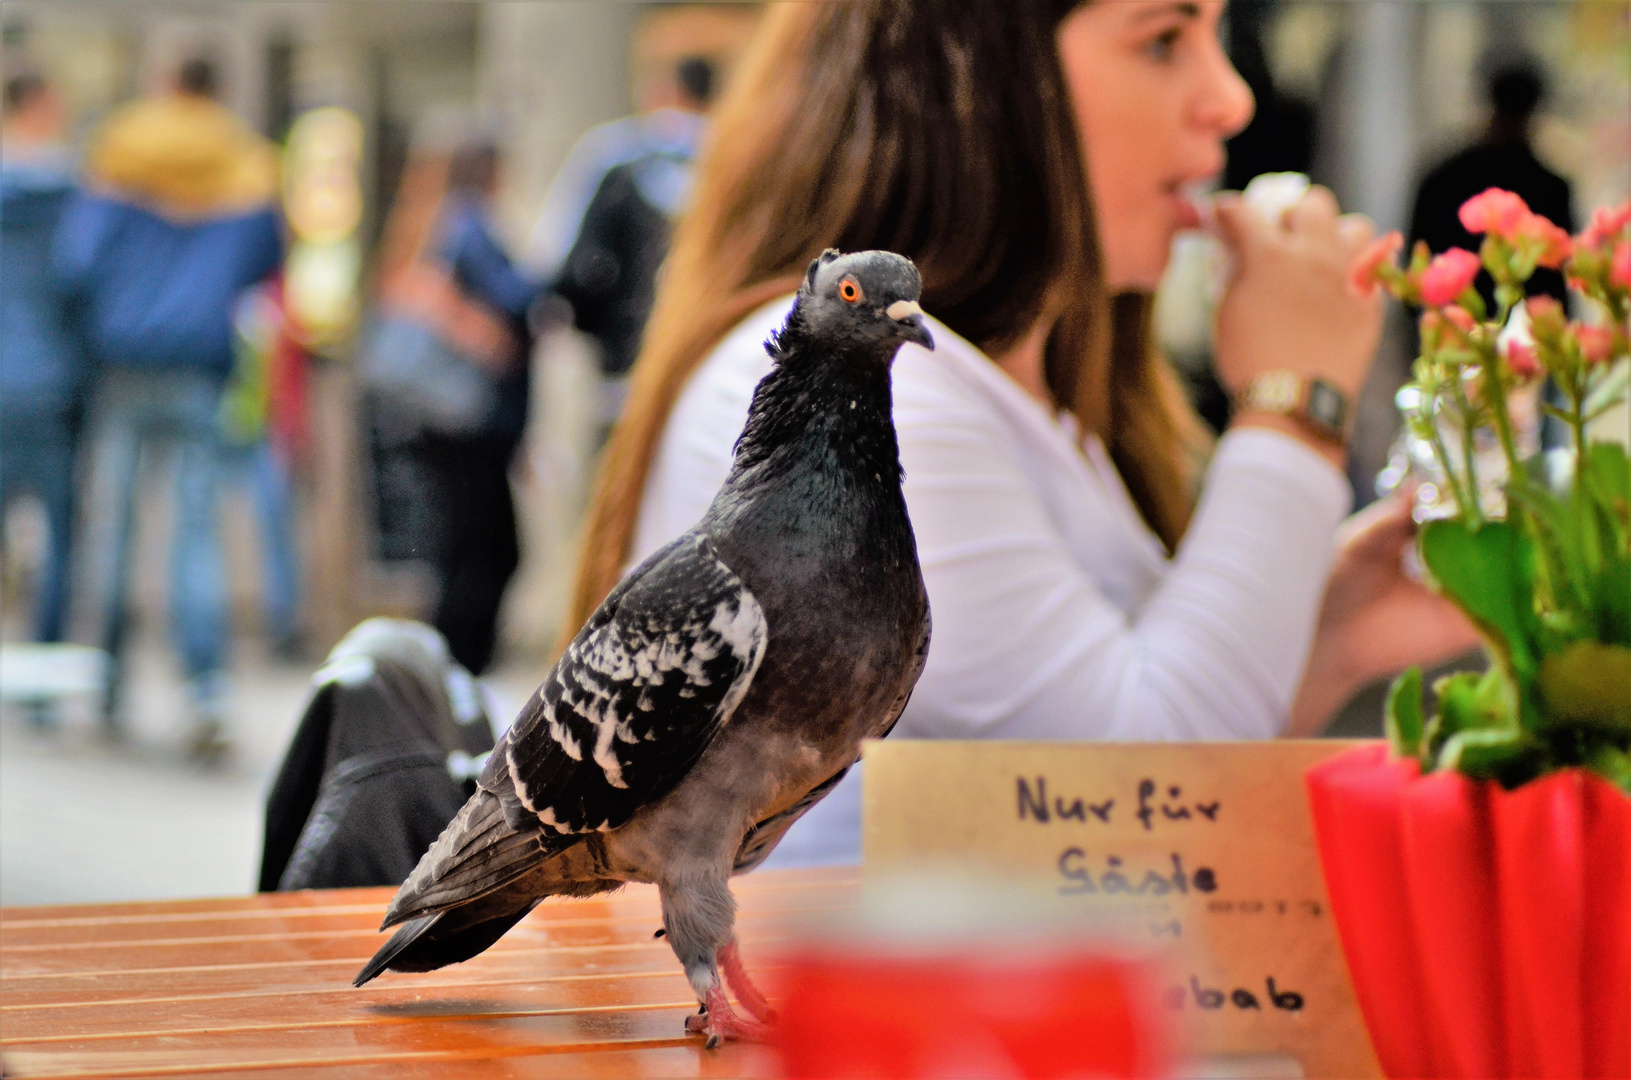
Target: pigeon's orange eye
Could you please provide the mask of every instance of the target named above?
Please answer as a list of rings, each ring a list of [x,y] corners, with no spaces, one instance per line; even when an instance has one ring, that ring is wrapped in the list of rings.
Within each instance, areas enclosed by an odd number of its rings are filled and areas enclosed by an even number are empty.
[[[864,297],[860,285],[850,278],[844,278],[839,285],[839,295],[845,301],[852,304],[859,302]]]

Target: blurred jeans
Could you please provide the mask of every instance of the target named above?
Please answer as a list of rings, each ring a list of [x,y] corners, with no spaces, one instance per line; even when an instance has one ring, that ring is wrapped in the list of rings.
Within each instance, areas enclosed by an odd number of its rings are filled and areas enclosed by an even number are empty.
[[[67,416],[8,408],[0,410],[0,515],[20,495],[31,494],[43,503],[49,531],[48,544],[36,589],[33,635],[38,642],[62,641],[67,607],[74,507],[74,431]]]
[[[294,531],[294,491],[288,463],[267,439],[247,445],[227,445],[223,455],[225,477],[231,483],[244,485],[252,502],[257,522],[263,573],[263,605],[267,630],[274,644],[291,643],[299,633],[300,580],[298,555]]]
[[[218,487],[221,468],[217,416],[221,384],[215,376],[192,371],[108,369],[102,375],[93,404],[90,449],[93,470],[87,505],[86,542],[87,597],[96,614],[103,645],[114,659],[108,702],[108,720],[115,721],[123,664],[137,492],[144,453],[168,448],[175,481],[174,526],[169,577],[169,620],[171,635],[194,695],[194,705],[203,712],[219,711],[224,694],[229,628],[228,606],[218,520]]]

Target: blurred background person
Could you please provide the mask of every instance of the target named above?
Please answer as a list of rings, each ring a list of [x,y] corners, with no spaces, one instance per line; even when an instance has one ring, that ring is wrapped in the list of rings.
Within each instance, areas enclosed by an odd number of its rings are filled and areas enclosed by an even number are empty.
[[[574,325],[597,342],[601,369],[599,415],[603,436],[618,417],[627,392],[627,376],[634,363],[655,296],[657,274],[668,249],[670,233],[690,187],[692,164],[705,128],[704,116],[714,96],[717,76],[712,61],[693,55],[646,80],[639,113],[590,129],[574,147],[551,186],[532,238],[531,264],[553,282],[553,291],[571,304]]]
[[[282,256],[274,148],[216,100],[219,78],[212,60],[194,56],[180,64],[167,91],[119,108],[92,137],[85,161],[85,192],[67,207],[59,234],[58,261],[84,309],[88,339],[99,370],[92,409],[93,497],[97,514],[86,523],[97,571],[88,588],[104,646],[115,659],[105,714],[110,731],[119,731],[132,539],[142,459],[148,452],[167,446],[175,484],[174,529],[169,577],[169,627],[187,679],[191,710],[188,744],[198,755],[213,756],[225,747],[230,625],[218,522],[219,414],[222,386],[234,367],[233,312],[243,291],[275,274]]]
[[[408,164],[386,229],[380,271],[381,310],[364,371],[380,400],[383,437],[423,483],[423,505],[413,514],[406,542],[413,554],[429,558],[437,578],[437,597],[430,621],[446,638],[452,657],[475,675],[485,672],[493,659],[501,601],[521,557],[509,472],[528,419],[532,336],[528,315],[544,288],[517,268],[497,238],[491,208],[500,180],[500,155],[491,137],[465,139],[450,155],[424,149]],[[469,398],[469,408],[449,409],[449,400]]]
[[[1571,233],[1575,231],[1572,186],[1537,157],[1532,141],[1532,119],[1546,96],[1546,85],[1539,67],[1526,59],[1494,65],[1485,85],[1490,111],[1483,133],[1470,145],[1457,151],[1427,172],[1416,193],[1409,229],[1409,245],[1424,239],[1435,255],[1456,246],[1477,253],[1483,240],[1464,228],[1457,213],[1467,199],[1493,186],[1519,194],[1531,208]],[[1563,302],[1566,292],[1561,271],[1540,268],[1525,286],[1529,295],[1549,295]],[[1480,272],[1476,285],[1488,305],[1493,305],[1494,284],[1487,272]]]
[[[56,89],[39,72],[25,67],[4,80],[4,121],[0,131],[0,518],[19,496],[31,495],[42,503],[49,536],[35,585],[31,635],[39,642],[63,641],[73,547],[75,450],[89,365],[71,322],[67,294],[51,260],[52,244],[63,209],[75,189],[70,152],[65,142],[67,115]]]

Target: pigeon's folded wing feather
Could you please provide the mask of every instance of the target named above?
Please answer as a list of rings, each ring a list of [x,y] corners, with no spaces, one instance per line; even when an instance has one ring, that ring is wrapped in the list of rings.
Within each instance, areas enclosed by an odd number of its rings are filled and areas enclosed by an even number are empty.
[[[477,899],[505,885],[593,832],[621,827],[644,805],[666,794],[693,765],[743,697],[763,656],[767,633],[761,606],[704,535],[693,531],[661,550],[630,574],[597,610],[488,758],[474,796],[431,848],[399,891],[387,914],[385,926]]]
[[[552,835],[536,823],[518,830],[508,825],[501,801],[488,791],[478,789],[421,859],[389,905],[382,929],[413,918],[469,902],[493,892],[575,843],[575,838]]]
[[[761,607],[750,591],[723,561],[706,533],[686,533],[632,572],[583,628],[489,760],[480,784],[503,799],[507,816],[525,818],[559,835],[609,830],[623,825],[643,806],[666,793],[689,770],[744,696],[764,653],[768,633]]]

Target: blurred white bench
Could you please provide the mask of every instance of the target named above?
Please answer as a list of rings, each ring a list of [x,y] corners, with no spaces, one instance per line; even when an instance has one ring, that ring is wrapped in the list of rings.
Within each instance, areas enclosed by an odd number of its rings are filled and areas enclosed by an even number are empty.
[[[104,650],[88,646],[69,644],[43,644],[0,641],[0,702],[41,703],[105,692],[109,678],[110,658]]]

